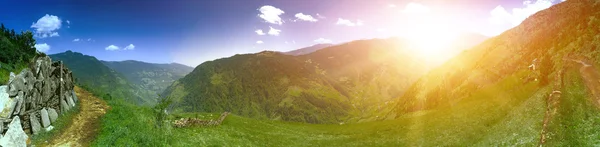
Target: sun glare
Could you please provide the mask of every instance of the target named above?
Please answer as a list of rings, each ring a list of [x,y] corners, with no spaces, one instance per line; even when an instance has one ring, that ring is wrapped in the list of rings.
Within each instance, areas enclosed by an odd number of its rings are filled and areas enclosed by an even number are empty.
[[[441,26],[434,25],[420,24],[422,25],[416,24],[416,25],[409,27],[404,31],[400,32],[399,36],[407,39],[410,43],[411,48],[427,61],[433,63],[440,63],[450,58],[453,54],[453,50],[454,42],[458,36],[458,33],[453,31],[449,28]]]

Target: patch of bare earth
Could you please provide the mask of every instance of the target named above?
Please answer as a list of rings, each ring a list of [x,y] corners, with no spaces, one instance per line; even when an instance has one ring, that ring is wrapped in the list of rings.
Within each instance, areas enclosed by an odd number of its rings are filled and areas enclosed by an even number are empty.
[[[89,146],[94,139],[98,133],[102,116],[111,108],[106,104],[106,102],[96,97],[92,94],[87,91],[82,89],[78,87],[75,87],[76,94],[79,100],[80,112],[73,119],[69,126],[68,126],[56,136],[47,144],[43,144],[43,146],[68,146],[72,147]]]

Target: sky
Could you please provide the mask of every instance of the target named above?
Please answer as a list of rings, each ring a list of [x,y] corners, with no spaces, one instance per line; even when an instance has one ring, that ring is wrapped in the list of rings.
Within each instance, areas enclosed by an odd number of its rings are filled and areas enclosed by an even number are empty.
[[[337,44],[359,39],[382,38],[397,36],[432,42],[438,42],[462,33],[478,33],[487,36],[495,36],[519,24],[530,15],[563,1],[560,0],[457,0],[453,1],[437,0],[121,0],[92,0],[88,1],[72,0],[41,0],[37,1],[25,0],[3,0],[0,10],[0,23],[19,32],[29,30],[34,32],[38,50],[50,54],[60,53],[70,50],[94,56],[101,60],[111,61],[136,60],[153,63],[180,63],[194,67],[206,61],[232,56],[236,54],[253,53],[265,50],[278,51],[288,51],[321,43],[332,43]]]

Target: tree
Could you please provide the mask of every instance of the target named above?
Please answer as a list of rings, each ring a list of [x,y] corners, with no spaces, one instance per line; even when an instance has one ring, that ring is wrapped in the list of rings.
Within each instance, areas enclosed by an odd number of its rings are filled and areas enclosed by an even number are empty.
[[[551,73],[553,69],[553,64],[551,58],[548,56],[550,55],[546,55],[542,57],[541,62],[539,67],[540,73],[540,85],[544,86],[548,84],[549,82],[549,76]]]

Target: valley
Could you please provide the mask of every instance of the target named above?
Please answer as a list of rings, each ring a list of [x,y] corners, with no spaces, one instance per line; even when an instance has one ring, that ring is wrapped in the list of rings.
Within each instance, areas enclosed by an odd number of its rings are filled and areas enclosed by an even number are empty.
[[[313,2],[309,0],[305,4],[322,4],[338,12],[352,10],[379,17],[361,20],[334,18],[337,13],[294,13],[298,9],[303,9],[304,3],[280,2],[287,7],[286,12],[269,4],[251,11],[260,22],[235,19],[251,26],[253,38],[239,32],[221,36],[229,31],[247,29],[243,26],[224,28],[230,22],[224,17],[205,22],[182,22],[189,12],[200,12],[196,2],[176,2],[159,5],[155,2],[146,2],[139,7],[163,9],[172,11],[148,18],[144,15],[117,9],[118,14],[144,20],[121,22],[145,24],[137,28],[121,24],[119,38],[75,39],[65,41],[61,38],[75,33],[43,32],[42,23],[36,22],[31,26],[34,30],[17,32],[2,25],[0,35],[0,146],[361,146],[600,146],[600,27],[600,0],[524,1],[510,13],[499,5],[495,7],[471,1],[467,4],[459,2],[430,2],[449,9],[439,9],[426,3],[407,2],[406,8],[390,4],[384,8],[377,2],[344,2],[333,6],[326,2]],[[478,18],[469,11],[452,6],[483,9],[492,8],[490,22],[511,21],[499,34],[484,37],[483,33],[459,32],[458,22],[443,21],[442,16],[453,17],[453,13],[472,19]],[[390,24],[405,27],[405,34],[381,34],[403,32],[388,27],[387,11],[398,13],[402,20]],[[246,5],[257,5],[250,1],[231,1],[236,4],[215,2],[214,8],[238,7],[239,11],[249,11]],[[71,29],[71,21],[48,14],[39,20],[59,21],[65,31]],[[130,43],[111,44],[101,50],[85,50],[97,43],[106,43],[115,40],[135,40]],[[323,34],[337,37],[340,41],[321,37],[304,42],[298,38]],[[71,46],[56,45],[51,52],[47,42],[62,40]],[[251,38],[252,46],[239,45],[245,42],[230,38]],[[471,27],[492,28],[474,20]],[[191,13],[190,16],[212,16],[212,13]],[[361,30],[373,26],[378,35]],[[355,6],[370,10],[366,13],[348,6]],[[339,28],[322,30],[327,23]],[[300,31],[292,29],[303,25],[311,27]],[[234,11],[221,14],[225,16],[242,13]],[[161,29],[176,30],[161,35]],[[223,31],[203,34],[194,31],[216,31]],[[128,30],[139,36],[129,37]],[[10,20],[0,16],[0,22]],[[153,30],[152,35],[141,30]],[[153,21],[168,18],[172,21]],[[213,23],[219,26],[202,27]],[[76,22],[71,30],[78,30]],[[288,19],[278,18],[292,14]],[[187,24],[199,25],[190,28]],[[275,46],[271,41],[280,41]],[[187,35],[196,37],[179,38]]]

